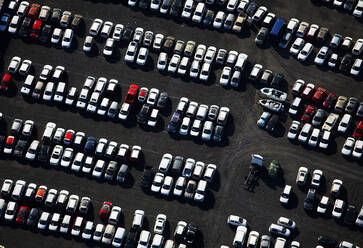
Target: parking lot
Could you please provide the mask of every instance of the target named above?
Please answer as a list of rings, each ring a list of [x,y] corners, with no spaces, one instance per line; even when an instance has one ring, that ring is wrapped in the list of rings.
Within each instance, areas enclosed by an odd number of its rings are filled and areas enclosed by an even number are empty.
[[[85,26],[80,34],[75,37],[72,48],[68,51],[58,47],[32,43],[0,33],[2,59],[0,63],[1,76],[5,72],[12,56],[33,60],[34,75],[38,75],[45,64],[65,66],[66,72],[66,82],[80,90],[87,76],[113,78],[120,80],[122,101],[131,83],[166,91],[170,98],[170,106],[162,117],[161,127],[156,129],[141,128],[135,121],[123,124],[81,113],[77,110],[23,99],[19,92],[23,79],[15,77],[16,93],[0,96],[0,109],[7,123],[0,131],[3,135],[8,131],[14,118],[35,120],[35,136],[40,137],[47,122],[54,122],[60,127],[82,131],[87,135],[142,147],[146,165],[152,166],[156,171],[163,153],[169,153],[218,165],[217,173],[203,204],[190,203],[184,200],[168,199],[143,192],[139,187],[143,170],[142,166],[131,167],[129,185],[125,187],[96,180],[73,173],[0,156],[0,181],[9,178],[13,180],[21,179],[60,190],[66,189],[78,195],[92,197],[95,222],[99,222],[97,215],[102,202],[107,200],[122,208],[123,216],[122,224],[128,229],[131,225],[133,210],[140,209],[145,211],[147,220],[146,228],[152,230],[157,213],[167,214],[170,225],[166,232],[171,238],[178,221],[183,220],[197,224],[201,231],[194,247],[203,248],[218,247],[223,244],[231,246],[235,231],[226,224],[227,216],[234,213],[248,220],[249,230],[259,231],[260,235],[267,234],[269,225],[281,216],[289,217],[297,222],[297,229],[290,240],[297,240],[305,247],[315,247],[317,237],[322,234],[335,237],[338,241],[347,240],[363,246],[363,229],[356,227],[349,228],[340,221],[308,214],[302,209],[306,192],[296,188],[295,179],[298,168],[303,165],[311,170],[320,169],[324,172],[324,181],[318,196],[327,194],[334,178],[343,179],[345,199],[359,209],[363,203],[363,162],[346,159],[339,153],[345,138],[337,137],[328,152],[324,153],[289,142],[286,135],[292,119],[286,115],[274,136],[256,126],[256,122],[263,110],[256,102],[260,98],[255,86],[248,81],[245,72],[238,89],[224,88],[215,82],[221,74],[221,68],[215,68],[207,84],[160,73],[156,70],[157,54],[151,53],[146,67],[127,65],[123,60],[128,43],[121,41],[110,60],[101,55],[105,40],[96,40],[96,52],[87,56],[82,50],[83,40],[94,18],[125,24],[173,36],[184,41],[193,40],[197,42],[248,54],[250,64],[259,63],[275,72],[284,72],[289,91],[296,79],[302,79],[333,91],[338,95],[353,96],[363,101],[362,76],[357,79],[317,66],[311,61],[300,63],[283,50],[272,44],[267,44],[261,49],[254,44],[256,30],[247,31],[239,35],[207,29],[196,25],[127,6],[127,2],[94,0],[44,0],[39,3],[84,15]],[[166,128],[181,96],[209,105],[228,106],[232,110],[225,139],[221,144],[207,143],[192,139],[169,135]],[[257,3],[264,5],[277,15],[289,19],[293,17],[323,26],[327,26],[332,33],[337,33],[357,39],[363,34],[362,22],[351,16],[323,6],[315,5],[310,1],[293,0],[289,1],[280,0],[270,1],[261,0]],[[42,232],[35,233],[15,225],[0,224],[0,244],[9,247],[92,247],[96,244]],[[275,183],[263,175],[253,193],[244,189],[243,182],[249,168],[250,156],[253,152],[264,156],[266,166],[274,159],[279,160],[283,171],[282,179]],[[295,195],[290,208],[281,207],[279,197],[285,184],[293,185]]]

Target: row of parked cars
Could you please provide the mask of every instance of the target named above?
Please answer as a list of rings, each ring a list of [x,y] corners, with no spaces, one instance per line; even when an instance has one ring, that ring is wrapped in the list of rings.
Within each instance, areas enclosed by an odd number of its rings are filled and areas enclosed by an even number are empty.
[[[320,2],[329,6],[332,6],[336,8],[337,9],[343,10],[349,13],[358,18],[361,18],[363,15],[363,1],[361,0],[355,1],[357,0],[315,0],[316,2]]]
[[[193,199],[197,202],[203,202],[205,198],[208,183],[212,183],[215,174],[217,169],[216,165],[212,164],[205,165],[205,163],[189,158],[185,160],[182,156],[175,156],[175,159],[171,154],[167,153],[162,156],[159,166],[158,171],[155,175],[151,187],[151,191],[154,193],[159,193],[162,195],[167,197],[172,195],[178,198],[182,196],[189,200]],[[175,185],[173,184],[175,179]]]
[[[50,42],[54,44],[61,43],[62,48],[70,48],[74,34],[78,30],[83,17],[77,14],[73,15],[70,11],[63,11],[57,7],[52,9],[48,6],[41,6],[38,4],[34,3],[30,5],[27,1],[22,1],[16,11],[11,11],[15,9],[13,5],[9,11],[14,12],[14,14],[5,13],[1,19],[0,28],[1,32],[6,30],[13,35],[18,35],[23,38],[30,38],[35,41],[39,41],[42,43],[46,43]]]
[[[92,203],[90,198],[86,196],[81,198],[77,195],[71,194],[66,190],[48,189],[48,187],[44,185],[37,186],[37,184],[33,183],[27,184],[25,181],[21,180],[14,181],[10,179],[5,179],[2,185],[1,189],[1,193],[2,197],[13,201],[18,203],[23,202],[28,205],[35,204],[50,211],[57,212],[63,212],[73,216],[73,215],[77,214],[81,216],[87,215],[89,210]],[[5,219],[9,221],[13,221],[17,213],[13,213],[13,215],[9,216],[5,216]],[[23,218],[22,222],[26,221]]]
[[[176,109],[172,116],[168,126],[168,133],[178,133],[183,136],[189,135],[193,137],[197,137],[201,136],[202,140],[207,141],[213,140],[220,143],[223,138],[225,130],[230,113],[229,107],[220,107],[216,105],[211,105],[210,107],[204,104],[199,104],[193,101],[189,101],[189,99],[185,97],[181,97],[178,104]]]

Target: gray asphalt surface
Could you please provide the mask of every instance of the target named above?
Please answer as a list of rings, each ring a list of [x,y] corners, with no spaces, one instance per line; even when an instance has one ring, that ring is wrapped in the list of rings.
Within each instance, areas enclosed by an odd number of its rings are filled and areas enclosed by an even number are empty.
[[[106,60],[101,53],[105,42],[97,40],[97,51],[91,56],[86,56],[82,51],[84,33],[77,36],[70,52],[60,48],[31,43],[1,34],[3,59],[0,63],[0,72],[5,71],[12,57],[16,55],[33,61],[35,75],[39,75],[42,66],[46,64],[66,66],[68,86],[81,87],[87,75],[118,79],[122,85],[120,102],[124,98],[128,85],[133,82],[149,88],[155,87],[171,95],[171,106],[162,118],[161,128],[154,130],[145,130],[133,122],[127,125],[91,117],[70,109],[24,100],[18,92],[12,96],[0,96],[0,111],[4,114],[8,130],[13,118],[30,119],[35,121],[37,128],[35,134],[40,137],[48,120],[54,122],[59,126],[85,132],[89,136],[102,137],[131,145],[140,144],[144,151],[146,165],[157,167],[161,157],[166,152],[215,164],[219,167],[215,180],[208,192],[206,203],[200,206],[183,201],[148,195],[141,191],[139,185],[142,173],[141,165],[132,167],[128,188],[114,185],[61,170],[49,169],[37,164],[24,163],[3,157],[0,161],[0,178],[22,179],[58,189],[66,189],[81,196],[87,195],[93,199],[95,216],[104,200],[108,200],[122,207],[123,215],[122,226],[130,227],[134,209],[145,209],[148,222],[144,228],[151,230],[158,212],[166,214],[171,222],[166,234],[171,236],[179,220],[196,223],[202,229],[196,247],[218,247],[223,244],[231,245],[235,231],[225,224],[228,214],[236,214],[248,219],[249,230],[256,230],[262,235],[268,233],[268,226],[280,216],[290,217],[297,222],[297,231],[293,233],[293,239],[300,241],[303,247],[315,247],[317,235],[324,234],[333,236],[339,240],[347,240],[363,245],[362,229],[349,228],[339,221],[307,214],[303,209],[305,194],[294,185],[298,167],[305,166],[311,170],[322,169],[326,180],[318,195],[327,194],[334,178],[342,178],[346,190],[345,199],[359,208],[363,205],[362,163],[345,159],[339,153],[346,137],[337,137],[329,152],[325,153],[288,142],[286,135],[291,121],[290,117],[283,118],[283,122],[276,135],[270,135],[255,124],[262,110],[255,102],[259,97],[256,87],[244,78],[239,89],[224,89],[213,81],[221,74],[221,68],[215,68],[210,83],[204,84],[156,72],[157,55],[153,52],[146,68],[126,65],[122,60],[128,44],[120,43],[112,60]],[[214,46],[247,53],[251,63],[260,63],[266,68],[284,73],[290,89],[295,80],[300,78],[326,88],[338,95],[354,96],[363,100],[362,81],[314,65],[312,61],[302,64],[289,56],[287,52],[268,44],[262,50],[254,44],[255,31],[246,32],[239,37],[234,34],[215,31],[150,13],[132,9],[115,1],[70,1],[43,0],[43,4],[82,14],[86,19],[85,23],[87,31],[92,19],[99,18],[136,27],[140,26],[155,33],[169,34],[185,41],[190,40]],[[200,103],[227,106],[231,109],[232,117],[228,126],[227,139],[222,145],[208,144],[197,141],[170,136],[165,130],[172,113],[181,95]],[[331,31],[358,38],[363,32],[362,24],[351,16],[323,6],[315,6],[309,1],[278,1],[258,1],[280,16],[287,18],[293,17],[328,27]],[[95,244],[46,233],[34,233],[17,226],[2,225],[0,231],[0,243],[8,247],[87,247]],[[266,167],[273,158],[279,160],[283,169],[282,179],[275,183],[263,175],[253,193],[244,190],[242,181],[248,172],[250,153],[259,153],[264,156]],[[295,194],[294,201],[289,208],[283,208],[279,203],[279,196],[285,184],[293,185]],[[15,78],[16,86],[19,90],[23,79]],[[96,216],[95,222],[101,222]]]

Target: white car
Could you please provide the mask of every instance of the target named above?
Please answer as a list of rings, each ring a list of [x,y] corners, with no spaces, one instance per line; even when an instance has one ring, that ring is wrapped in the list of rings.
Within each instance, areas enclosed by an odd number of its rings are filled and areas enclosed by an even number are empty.
[[[338,63],[339,55],[336,53],[332,53],[329,60],[328,61],[328,66],[332,68],[335,68]]]
[[[329,131],[324,130],[322,135],[321,138],[319,145],[319,148],[323,149],[327,149],[329,145],[331,132]]]
[[[62,43],[62,47],[66,49],[70,48],[71,46],[72,40],[74,35],[74,31],[71,29],[66,29],[63,36]]]
[[[83,51],[86,52],[91,52],[93,45],[94,41],[94,37],[92,36],[86,36],[83,46]]]
[[[74,171],[79,172],[81,168],[84,163],[85,156],[84,153],[80,152],[79,152],[76,154],[71,166],[71,170]]]
[[[160,50],[164,40],[164,35],[162,34],[156,34],[155,37],[153,44],[153,49],[157,51],[159,51]]]
[[[325,196],[322,196],[322,197],[317,207],[317,213],[324,215],[327,213],[327,209],[329,205],[329,197]]]
[[[235,215],[229,215],[227,219],[227,224],[231,225],[232,226],[245,226],[246,228],[247,224],[247,220],[239,216]]]
[[[87,221],[84,227],[81,235],[83,239],[88,240],[90,240],[94,231],[94,223],[91,221]]]
[[[199,44],[196,49],[195,55],[194,56],[194,60],[199,61],[201,62],[204,58],[207,48],[205,45],[201,44]]]
[[[53,150],[49,161],[50,165],[54,166],[58,166],[60,162],[62,154],[63,154],[63,146],[59,145],[56,145]]]
[[[93,234],[93,240],[98,242],[101,241],[103,234],[105,230],[105,226],[102,224],[97,224],[95,230]]]
[[[167,53],[163,52],[162,51],[159,55],[157,63],[157,69],[160,71],[164,71],[167,65],[168,57]]]
[[[172,162],[173,158],[173,156],[171,154],[167,153],[165,154],[164,154],[160,162],[159,167],[159,171],[163,173],[167,173],[168,170]]]
[[[95,19],[93,22],[89,31],[89,34],[93,36],[97,36],[100,30],[103,23],[103,20],[99,19]]]
[[[344,114],[344,115],[341,120],[338,126],[337,131],[340,133],[344,134],[346,132],[350,125],[352,121],[352,115],[348,114]]]
[[[168,72],[175,73],[176,73],[178,67],[181,59],[181,56],[177,54],[174,54],[171,59],[168,66]]]
[[[236,230],[236,232],[233,241],[233,247],[243,247],[243,245],[245,242],[245,241],[248,231],[247,227],[243,226],[238,226]]]
[[[205,54],[204,59],[204,63],[212,63],[214,60],[217,52],[217,48],[213,46],[209,46]]]
[[[287,205],[289,202],[290,197],[292,192],[292,186],[290,185],[285,185],[285,186],[282,193],[281,192],[280,198],[279,200],[281,204]]]
[[[173,192],[173,195],[177,197],[181,197],[185,188],[186,184],[186,178],[181,176],[177,179]]]
[[[321,132],[319,128],[314,128],[310,137],[308,141],[308,145],[312,147],[316,147],[318,143],[320,138]]]
[[[19,69],[19,74],[23,76],[29,75],[28,74],[30,69],[32,65],[32,61],[30,60],[24,60],[21,65]]]
[[[150,241],[151,237],[151,233],[149,231],[143,230],[142,230],[140,234],[139,240],[138,243],[137,248],[148,248],[149,246]]]
[[[121,214],[122,210],[121,207],[115,206],[113,206],[110,213],[108,220],[108,224],[117,225],[119,221]]]
[[[134,33],[133,40],[134,41],[138,43],[139,45],[141,44],[144,33],[144,29],[140,27],[139,27],[137,28],[136,28]]]
[[[296,184],[299,186],[305,186],[307,179],[309,171],[308,168],[302,166],[300,167],[299,167],[296,179]]]
[[[103,98],[98,109],[97,110],[97,114],[101,116],[105,116],[108,109],[110,103],[110,99],[108,98]]]
[[[268,9],[264,6],[260,6],[257,10],[252,17],[253,21],[256,23],[260,23],[262,19],[265,15],[266,14]]]
[[[214,19],[213,23],[213,27],[217,29],[221,28],[223,24],[226,17],[226,14],[222,11],[218,11]]]
[[[216,172],[216,170],[217,168],[215,164],[208,164],[203,176],[203,178],[206,182],[211,183],[213,179]]]
[[[194,60],[193,61],[191,65],[189,76],[192,78],[197,78],[199,74],[200,68],[200,61]]]
[[[286,31],[292,34],[294,34],[296,31],[300,23],[300,21],[299,20],[295,18],[291,18],[288,23],[286,29]]]
[[[161,173],[159,172],[155,174],[151,187],[151,191],[155,193],[159,193],[163,184],[164,180],[165,177],[163,173]]]
[[[296,228],[296,224],[295,221],[292,220],[288,218],[284,217],[279,217],[278,221],[277,219],[277,224],[281,225],[290,229],[294,229]]]
[[[51,218],[51,214],[47,212],[42,212],[42,213],[39,219],[38,224],[37,226],[39,230],[43,230],[46,229]]]
[[[129,103],[124,102],[121,107],[120,110],[118,117],[120,120],[125,121],[127,119],[130,112],[131,106]]]
[[[180,62],[178,68],[177,73],[180,75],[184,76],[186,74],[189,64],[189,62],[190,58],[188,57],[183,57]]]
[[[132,41],[130,42],[125,55],[124,60],[125,62],[132,63],[135,61],[136,54],[137,54],[138,47],[138,43],[134,41]]]
[[[5,179],[1,189],[1,193],[4,197],[9,196],[13,188],[14,184],[12,180],[10,179]]]
[[[342,155],[346,156],[350,156],[352,153],[355,143],[355,139],[352,137],[348,137],[345,142],[343,146],[341,151]]]
[[[296,38],[296,39],[290,48],[289,53],[290,51],[290,54],[295,56],[299,54],[300,50],[302,49],[305,44],[305,40],[301,38]]]
[[[275,235],[289,237],[291,233],[291,231],[287,228],[284,226],[277,224],[271,224],[269,228],[269,231],[270,233]]]
[[[145,65],[147,60],[149,51],[148,48],[143,47],[142,46],[139,50],[137,57],[136,63],[139,65]]]
[[[104,22],[100,35],[101,37],[106,39],[107,38],[108,38],[110,34],[113,27],[113,23],[109,21],[105,21],[107,22]]]
[[[156,103],[158,99],[159,95],[159,90],[155,88],[152,88],[149,93],[147,98],[146,103],[152,106],[154,106]]]
[[[227,11],[231,12],[235,10],[237,6],[239,1],[237,0],[229,0],[227,4],[226,9]]]
[[[29,6],[29,2],[26,1],[22,1],[19,6],[17,10],[17,13],[16,14],[22,17],[23,17],[27,14]]]
[[[335,202],[332,212],[332,217],[337,219],[341,218],[344,211],[345,206],[345,202],[343,200],[339,199],[338,198]]]
[[[51,37],[51,43],[56,44],[58,44],[62,38],[63,32],[63,30],[59,28],[55,28],[53,31],[53,33]]]
[[[311,187],[313,188],[317,188],[315,189],[319,188],[320,185],[322,180],[323,174],[324,173],[320,170],[317,169],[313,171],[313,173],[311,181]]]
[[[198,180],[202,177],[204,171],[205,165],[203,162],[199,161],[197,161],[194,168],[193,172],[191,176],[193,179]]]
[[[184,117],[182,121],[182,123],[180,127],[179,132],[180,135],[184,135],[184,136],[188,134],[189,132],[189,131],[191,124],[191,118],[187,117]]]
[[[186,19],[190,19],[192,14],[194,1],[192,0],[186,0],[185,2],[181,16],[182,18]]]
[[[117,227],[112,243],[112,246],[115,247],[121,247],[124,239],[126,235],[126,231],[125,228],[121,227]]]
[[[321,47],[314,60],[314,63],[318,65],[322,65],[324,64],[326,59],[328,56],[328,52],[329,48],[326,46],[322,46],[324,47]]]
[[[169,196],[170,193],[173,185],[173,178],[170,176],[166,176],[164,179],[164,181],[160,191],[161,194],[165,196]]]
[[[309,137],[312,130],[312,125],[309,123],[305,123],[301,130],[301,131],[298,137],[298,141],[302,143],[306,143],[308,139],[308,137]]]
[[[292,121],[291,125],[289,129],[289,132],[287,134],[287,138],[289,138],[291,140],[295,140],[299,132],[301,127],[301,123],[298,121]]]
[[[232,68],[227,66],[225,67],[224,67],[221,75],[220,78],[219,83],[220,81],[220,85],[225,86],[227,86],[229,83],[231,76],[232,72]]]
[[[301,61],[306,61],[306,60],[309,56],[311,53],[313,49],[313,45],[310,43],[306,43],[302,49],[299,53],[297,57],[298,60]]]
[[[107,56],[111,56],[113,53],[114,46],[115,40],[112,38],[107,38],[106,43],[103,50],[103,55]]]
[[[354,62],[351,68],[350,73],[352,75],[358,77],[363,67],[363,60],[359,58],[357,58]]]
[[[154,229],[154,233],[162,235],[164,231],[167,220],[167,216],[163,214],[158,214],[155,221]]]
[[[207,63],[204,63],[202,66],[201,71],[199,77],[200,80],[204,81],[208,81],[209,76],[211,68],[211,64]]]
[[[73,149],[69,147],[68,147],[64,150],[60,164],[63,167],[68,168],[70,165],[73,158]]]
[[[206,121],[204,124],[202,132],[202,140],[206,141],[210,141],[211,139],[214,127],[214,123],[211,121]]]
[[[39,150],[40,145],[38,144],[40,144],[38,140],[33,140],[27,151],[27,152],[25,156],[26,159],[31,161],[35,160],[37,154]]]
[[[112,37],[115,41],[120,41],[122,37],[122,33],[124,29],[124,25],[122,24],[116,24],[113,32]]]
[[[182,172],[182,176],[186,178],[190,178],[194,170],[194,169],[196,162],[194,159],[190,158],[186,159],[183,171]]]
[[[92,176],[96,178],[101,178],[101,177],[103,173],[105,168],[105,163],[106,165],[105,161],[101,160],[97,160],[97,161],[94,167],[92,172]]]
[[[353,12],[353,16],[357,17],[358,18],[362,17],[363,15],[363,1],[361,0],[359,0]]]
[[[8,71],[11,73],[17,73],[19,67],[21,63],[21,58],[17,56],[14,56],[11,60],[8,67]]]
[[[357,158],[355,159],[359,159],[362,158],[363,148],[363,141],[361,140],[356,140],[353,151],[352,152],[352,157]]]
[[[363,50],[363,39],[358,39],[355,44],[353,48],[352,49],[352,54],[358,56],[360,55]],[[363,7],[362,8],[362,13],[363,11]],[[363,3],[361,4],[363,5]]]

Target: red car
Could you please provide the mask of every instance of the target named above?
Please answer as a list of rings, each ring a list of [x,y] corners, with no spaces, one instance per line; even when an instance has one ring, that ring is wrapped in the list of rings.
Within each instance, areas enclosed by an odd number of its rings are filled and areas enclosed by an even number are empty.
[[[319,87],[315,93],[312,98],[312,101],[316,103],[316,104],[320,104],[325,99],[327,95],[327,90],[323,88]]]
[[[353,137],[356,139],[361,139],[363,135],[363,121],[360,121],[357,126],[353,134]]]
[[[18,212],[16,219],[16,223],[21,224],[23,224],[26,220],[28,216],[30,211],[29,207],[23,206],[21,206]]]
[[[63,140],[64,144],[69,145],[72,143],[75,135],[75,131],[74,131],[70,129],[66,131],[66,133]]]
[[[307,123],[308,122],[310,121],[317,110],[318,109],[314,106],[310,105],[309,104],[301,118],[302,121]]]
[[[312,96],[314,93],[315,89],[315,85],[310,83],[308,84],[307,84],[301,94],[301,97],[306,100],[309,100]]]
[[[13,136],[8,136],[6,140],[6,141],[3,151],[6,154],[12,154],[14,146],[15,141],[15,137]]]
[[[2,81],[1,82],[0,87],[2,91],[7,91],[10,84],[11,80],[12,77],[10,73],[6,73],[3,77]]]
[[[336,101],[337,100],[337,96],[334,94],[332,93],[331,92],[325,100],[323,104],[324,107],[328,109],[332,107]]]
[[[43,22],[40,20],[35,20],[34,24],[33,24],[31,33],[30,34],[31,37],[36,39],[40,37]]]
[[[125,102],[131,104],[133,104],[138,94],[139,87],[138,86],[138,85],[133,84],[129,86],[129,89],[127,94],[125,98]]]
[[[30,17],[34,19],[38,17],[40,10],[40,5],[38,4],[32,4],[29,10],[28,15]]]
[[[145,102],[146,99],[148,94],[148,89],[144,87],[142,87],[139,92],[138,99],[139,102]]]
[[[103,219],[107,219],[109,215],[112,208],[112,203],[107,201],[103,202],[103,203],[99,212],[99,217]]]

